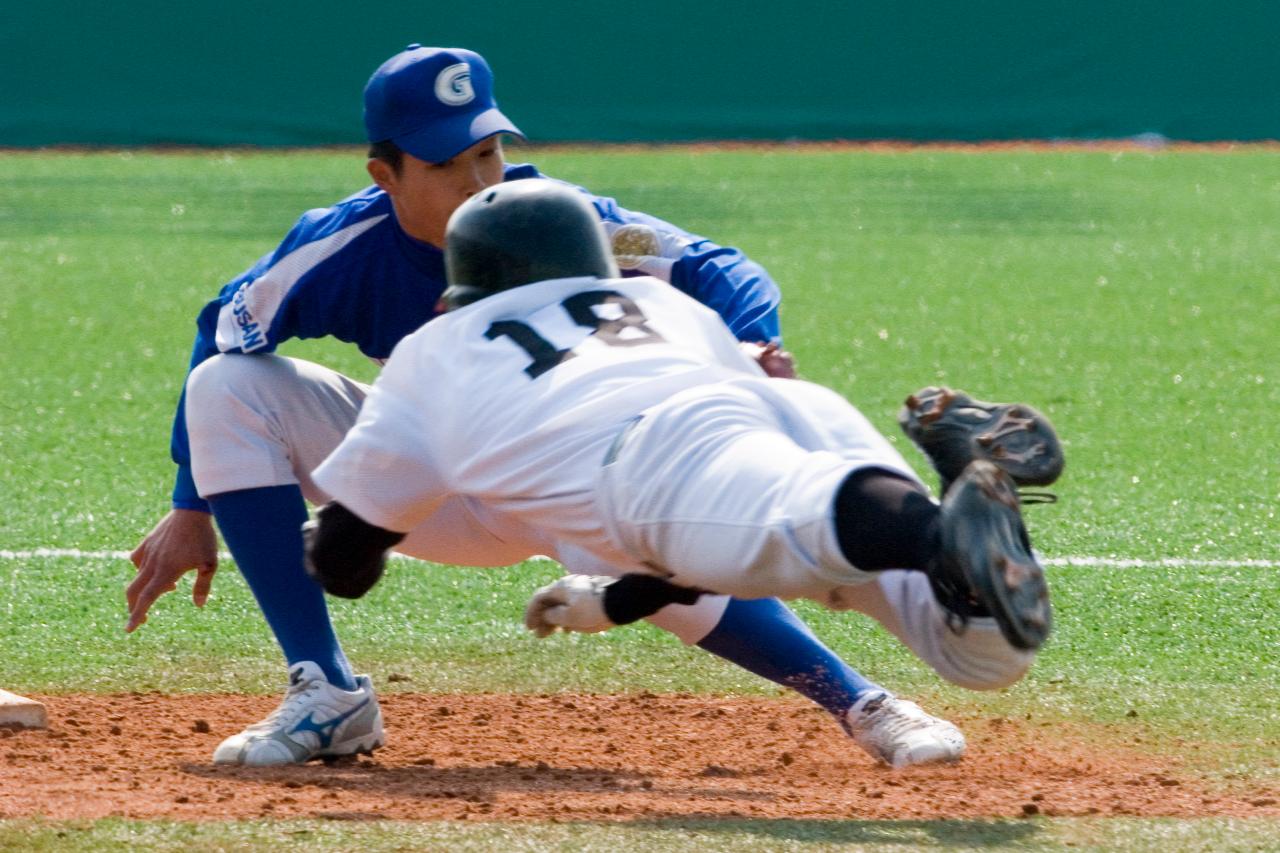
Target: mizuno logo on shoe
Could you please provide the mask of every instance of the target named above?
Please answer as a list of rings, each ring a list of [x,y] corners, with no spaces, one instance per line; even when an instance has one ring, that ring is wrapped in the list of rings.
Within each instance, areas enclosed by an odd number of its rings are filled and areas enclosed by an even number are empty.
[[[359,704],[345,712],[322,723],[315,720],[313,712],[294,726],[290,734],[302,731],[310,731],[315,733],[320,741],[321,748],[327,748],[331,745],[334,732],[338,726],[368,705],[370,700],[366,699]]]

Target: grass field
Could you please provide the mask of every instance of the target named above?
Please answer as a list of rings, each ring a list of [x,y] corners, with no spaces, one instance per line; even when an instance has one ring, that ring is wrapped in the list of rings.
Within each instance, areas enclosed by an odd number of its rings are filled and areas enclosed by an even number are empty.
[[[1051,566],[1058,631],[1025,682],[993,696],[950,689],[867,620],[798,607],[825,640],[876,680],[933,701],[1047,718],[1132,724],[1152,750],[1176,750],[1182,738],[1211,745],[1198,756],[1223,774],[1280,778],[1280,482],[1275,461],[1280,405],[1280,154],[1275,151],[791,151],[515,150],[550,173],[749,251],[784,287],[783,331],[805,377],[836,387],[895,439],[894,413],[907,392],[937,382],[1034,403],[1051,415],[1066,443],[1068,462],[1057,505],[1030,509],[1028,526]],[[361,154],[354,152],[0,154],[0,552],[0,687],[32,692],[157,690],[275,692],[283,677],[277,652],[239,576],[225,564],[209,606],[197,612],[181,590],[158,604],[144,630],[125,636],[122,588],[133,568],[111,552],[129,551],[166,509],[172,469],[166,454],[170,417],[187,360],[196,312],[224,281],[274,246],[298,213],[364,186]],[[386,673],[404,673],[420,691],[678,691],[776,694],[776,689],[645,627],[539,644],[518,626],[527,592],[559,570],[543,561],[506,571],[423,569],[405,563],[364,601],[332,606],[349,655],[387,690]],[[0,850],[34,845],[251,847],[290,843],[316,847],[685,848],[695,843],[740,849],[1060,848],[1276,849],[1275,821],[1088,821],[1040,819],[1015,832],[964,822],[843,823],[804,827],[750,821],[688,825],[492,828],[416,825],[397,840],[387,827],[0,822]],[[374,368],[353,350],[321,340],[284,348],[370,380]]]

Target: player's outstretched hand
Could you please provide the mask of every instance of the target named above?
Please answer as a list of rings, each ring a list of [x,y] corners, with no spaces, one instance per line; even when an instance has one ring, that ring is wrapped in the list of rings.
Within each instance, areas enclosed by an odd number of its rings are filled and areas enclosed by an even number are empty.
[[[795,379],[797,375],[794,356],[775,343],[759,343],[743,342],[739,345],[745,353],[754,360],[769,377],[778,378]]]
[[[578,575],[571,574],[537,590],[527,605],[524,619],[526,627],[540,638],[546,638],[557,629],[587,633],[601,632],[616,626],[605,614],[604,604],[605,588],[616,579],[610,577]]]
[[[212,580],[217,568],[217,540],[211,516],[195,510],[173,509],[164,517],[131,554],[130,558],[137,569],[137,574],[126,590],[126,599],[129,615],[125,630],[130,633],[146,622],[148,610],[160,596],[175,589],[181,576],[192,569],[197,572],[192,596],[195,606],[203,607],[209,596]]]

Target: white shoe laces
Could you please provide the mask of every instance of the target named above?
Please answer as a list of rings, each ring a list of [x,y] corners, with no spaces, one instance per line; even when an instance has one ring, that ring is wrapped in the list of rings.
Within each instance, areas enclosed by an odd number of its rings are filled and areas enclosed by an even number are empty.
[[[297,684],[289,684],[282,702],[266,718],[248,727],[245,731],[258,731],[267,730],[277,727],[288,727],[300,717],[306,706],[306,700],[311,699],[326,683],[316,679]]]
[[[889,699],[875,712],[866,719],[879,732],[887,734],[890,738],[895,739],[910,732],[930,727],[933,723],[918,707],[905,700]]]

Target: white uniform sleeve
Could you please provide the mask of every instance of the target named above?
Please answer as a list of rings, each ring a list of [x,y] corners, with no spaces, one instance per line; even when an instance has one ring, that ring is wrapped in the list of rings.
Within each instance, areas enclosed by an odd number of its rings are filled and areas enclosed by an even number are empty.
[[[419,358],[425,348],[419,347],[416,352],[390,361],[363,404],[356,424],[334,451],[313,473],[313,479],[325,492],[367,522],[396,532],[407,533],[437,510],[451,492],[437,460],[440,450],[428,426],[435,413],[427,400],[422,399],[426,383],[413,381],[414,374],[421,376]]]

